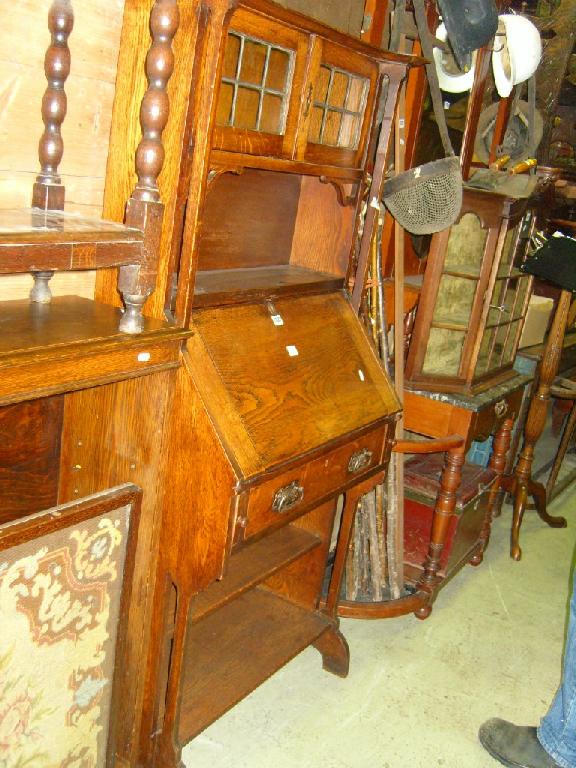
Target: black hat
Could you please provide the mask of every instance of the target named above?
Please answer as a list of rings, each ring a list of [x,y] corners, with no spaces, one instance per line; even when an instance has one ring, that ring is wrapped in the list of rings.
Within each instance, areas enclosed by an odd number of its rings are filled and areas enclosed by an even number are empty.
[[[469,54],[489,42],[496,33],[498,25],[498,13],[493,0],[438,0],[450,43],[456,59],[461,69],[466,69],[469,65]]]

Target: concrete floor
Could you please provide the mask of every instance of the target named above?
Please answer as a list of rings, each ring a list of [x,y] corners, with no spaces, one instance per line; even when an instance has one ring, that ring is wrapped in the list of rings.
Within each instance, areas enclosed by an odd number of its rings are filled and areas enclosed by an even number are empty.
[[[187,746],[184,751],[184,763],[191,768],[349,768],[489,768],[497,765],[479,746],[476,735],[479,725],[490,716],[501,716],[521,724],[533,724],[545,712],[559,680],[570,571],[576,536],[573,507],[576,502],[576,490],[568,490],[550,507],[553,513],[563,512],[569,519],[568,530],[549,529],[533,513],[527,512],[522,531],[523,560],[517,564],[508,558],[510,507],[494,522],[492,539],[483,564],[477,569],[467,566],[441,591],[430,618],[422,623],[412,616],[376,621],[343,620],[341,625],[351,649],[351,672],[344,681],[322,671],[318,652],[309,648]]]

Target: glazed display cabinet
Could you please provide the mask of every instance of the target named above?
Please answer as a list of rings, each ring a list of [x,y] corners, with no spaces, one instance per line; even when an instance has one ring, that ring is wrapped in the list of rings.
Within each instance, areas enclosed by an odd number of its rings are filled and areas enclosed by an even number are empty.
[[[513,367],[531,292],[531,277],[518,269],[526,257],[534,224],[534,217],[525,200],[516,200],[490,192],[465,189],[462,210],[458,220],[452,227],[433,236],[406,367],[406,379],[411,388],[472,394],[483,390],[514,375]]]

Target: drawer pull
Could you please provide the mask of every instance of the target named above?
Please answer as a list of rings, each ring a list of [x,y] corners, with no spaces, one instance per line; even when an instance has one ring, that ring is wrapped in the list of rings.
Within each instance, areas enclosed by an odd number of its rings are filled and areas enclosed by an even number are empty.
[[[495,415],[499,418],[505,415],[508,409],[508,403],[503,399],[496,403],[494,407]]]
[[[367,467],[371,464],[373,456],[373,452],[366,448],[362,448],[351,455],[348,465],[348,472],[353,474],[359,472]]]
[[[303,500],[304,494],[304,489],[297,480],[292,481],[292,482],[276,491],[273,498],[272,505],[272,511],[279,513],[283,513],[291,509]]]

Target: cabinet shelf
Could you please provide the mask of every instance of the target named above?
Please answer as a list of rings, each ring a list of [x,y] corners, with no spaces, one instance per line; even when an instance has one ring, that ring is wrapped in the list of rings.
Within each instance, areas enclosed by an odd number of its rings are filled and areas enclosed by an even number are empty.
[[[319,637],[333,624],[328,617],[301,607],[262,588],[256,587],[199,621],[191,621],[188,627],[181,685],[181,700],[178,733],[180,742],[186,743],[199,733]]]
[[[270,266],[233,269],[225,269],[198,271],[196,275],[194,303],[195,308],[258,300],[272,296],[313,293],[315,294],[331,292],[343,288],[344,279],[337,275],[320,272],[293,265],[272,265]]]
[[[340,166],[327,163],[309,162],[283,158],[213,149],[210,156],[210,164],[212,169],[229,168],[253,168],[322,177],[353,183],[359,183],[362,179],[362,173],[358,168]]]
[[[61,211],[46,211],[37,208],[0,210],[0,274],[22,273],[37,270],[63,270],[90,269],[134,263],[141,259],[143,236],[141,231],[118,223],[83,217],[79,214]]]
[[[321,543],[319,538],[302,529],[289,525],[253,543],[241,548],[231,557],[225,578],[212,584],[192,601],[192,613],[196,622],[228,603],[298,558],[317,547]]]
[[[180,342],[191,335],[191,331],[174,328],[158,320],[146,319],[143,333],[128,336],[117,329],[121,313],[117,308],[76,296],[55,297],[48,305],[20,300],[3,302],[0,314],[0,405],[8,403],[82,388],[178,366]]]

